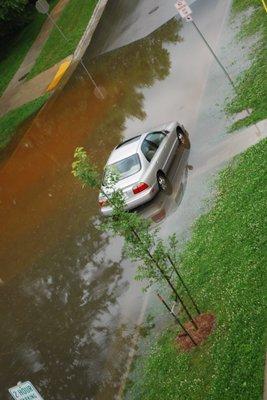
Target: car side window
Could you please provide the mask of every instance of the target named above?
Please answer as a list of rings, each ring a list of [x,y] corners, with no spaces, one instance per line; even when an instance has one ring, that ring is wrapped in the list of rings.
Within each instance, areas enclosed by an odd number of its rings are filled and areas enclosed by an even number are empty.
[[[154,156],[158,149],[161,143],[165,137],[165,134],[162,132],[152,132],[147,135],[143,142],[141,146],[141,150],[148,161],[150,162]]]

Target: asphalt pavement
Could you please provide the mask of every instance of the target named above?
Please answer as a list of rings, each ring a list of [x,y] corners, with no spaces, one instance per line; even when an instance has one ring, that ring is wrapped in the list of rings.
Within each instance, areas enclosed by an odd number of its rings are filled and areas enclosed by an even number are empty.
[[[153,32],[176,15],[177,11],[174,6],[175,0],[138,0],[131,2],[124,0],[110,0],[106,8],[104,17],[100,23],[94,37],[94,42],[92,43],[88,52],[88,56],[92,58],[99,55],[119,48],[141,39]],[[189,0],[187,3],[191,6],[197,0]]]

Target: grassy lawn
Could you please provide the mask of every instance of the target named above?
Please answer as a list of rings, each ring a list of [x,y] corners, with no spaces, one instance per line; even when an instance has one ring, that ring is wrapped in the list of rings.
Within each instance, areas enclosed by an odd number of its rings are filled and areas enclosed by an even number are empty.
[[[217,328],[204,345],[187,353],[181,353],[174,348],[174,339],[178,329],[174,326],[164,333],[156,344],[151,347],[148,357],[138,360],[136,370],[139,377],[129,390],[131,400],[177,400],[181,399],[200,400],[261,400],[263,389],[265,326],[264,316],[266,288],[264,254],[266,247],[264,240],[266,232],[263,221],[266,217],[266,164],[267,140],[264,140],[236,158],[220,175],[217,183],[218,195],[212,210],[199,218],[194,227],[192,238],[181,255],[181,268],[185,277],[203,310],[215,313],[217,320]]]
[[[232,12],[234,16],[239,13],[253,8],[254,10],[251,16],[244,19],[239,35],[239,39],[247,38],[256,35],[260,35],[257,43],[253,48],[249,55],[252,62],[250,67],[238,77],[237,87],[239,95],[226,105],[226,109],[227,113],[232,114],[238,113],[247,108],[252,108],[252,114],[246,118],[238,121],[229,129],[232,131],[267,118],[267,94],[266,71],[267,47],[266,48],[267,34],[267,15],[260,0],[233,0]]]
[[[58,21],[58,24],[68,39],[68,44],[56,28],[54,28],[34,66],[27,79],[30,79],[42,71],[47,69],[64,58],[73,53],[78,43],[82,36],[98,1],[96,0],[71,0],[64,9]]]
[[[13,40],[9,40],[7,44],[3,43],[1,48],[0,75],[1,76],[0,83],[0,96],[1,96],[12,78],[17,71],[24,58],[38,35],[45,20],[46,16],[40,14],[36,11],[34,11],[33,16],[33,21],[24,28]],[[50,9],[52,9],[59,0],[54,0],[50,2]]]
[[[38,111],[43,104],[48,100],[49,94],[45,94],[45,95],[16,109],[9,112],[0,119],[0,150],[2,149],[9,143],[17,128],[21,123]]]

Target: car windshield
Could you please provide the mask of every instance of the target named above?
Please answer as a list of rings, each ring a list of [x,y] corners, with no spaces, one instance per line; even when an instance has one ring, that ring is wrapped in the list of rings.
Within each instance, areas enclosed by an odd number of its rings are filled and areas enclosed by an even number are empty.
[[[140,160],[138,154],[133,154],[135,155],[130,156],[115,163],[110,165],[109,167],[110,167],[116,171],[119,175],[119,180],[125,179],[126,178],[138,172],[141,168]]]

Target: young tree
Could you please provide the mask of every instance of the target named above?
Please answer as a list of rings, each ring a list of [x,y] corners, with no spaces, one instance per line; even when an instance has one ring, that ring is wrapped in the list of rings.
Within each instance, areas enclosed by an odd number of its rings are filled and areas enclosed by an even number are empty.
[[[115,185],[118,180],[118,176],[116,172],[110,168],[106,170],[104,186],[101,183],[101,177],[96,167],[90,160],[83,148],[77,148],[74,155],[74,161],[72,165],[72,172],[74,176],[80,180],[83,184],[100,191],[112,207],[112,216],[105,219],[101,225],[101,229],[111,232],[112,235],[121,235],[124,239],[124,249],[128,257],[133,261],[139,261],[136,278],[140,280],[146,280],[149,286],[163,282],[167,283],[175,297],[180,303],[183,309],[193,325],[197,328],[196,324],[190,311],[185,301],[173,283],[171,277],[174,272],[177,277],[181,285],[186,291],[197,313],[201,314],[197,305],[176,266],[176,255],[178,251],[178,242],[175,235],[169,237],[166,244],[158,236],[157,230],[152,230],[150,221],[143,218],[135,212],[129,212],[125,211],[125,203],[123,194],[121,190],[115,190]]]

